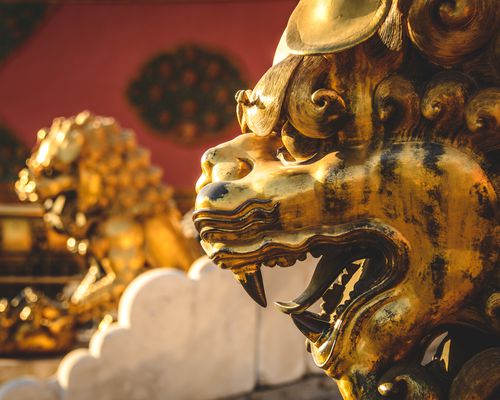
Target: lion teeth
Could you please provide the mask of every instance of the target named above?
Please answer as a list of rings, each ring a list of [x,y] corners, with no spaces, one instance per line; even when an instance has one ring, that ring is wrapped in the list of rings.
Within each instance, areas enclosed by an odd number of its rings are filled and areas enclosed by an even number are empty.
[[[260,269],[253,270],[249,270],[241,272],[235,274],[236,279],[238,280],[245,290],[256,303],[263,307],[267,307],[267,303],[266,296],[262,276]]]
[[[347,284],[350,280],[353,274],[354,273],[349,273],[345,267],[341,276],[341,283],[343,286],[347,285]]]
[[[270,259],[265,262],[265,265],[269,267],[275,267],[277,264],[277,260],[274,259]]]
[[[292,319],[294,323],[297,327],[306,337],[310,341],[314,343],[326,332],[330,329],[330,323],[322,319],[319,315],[306,311],[300,314],[292,314]]]
[[[363,270],[363,264],[353,263],[346,267],[346,273],[340,277],[341,284],[339,286],[338,282],[334,283],[322,298],[323,302],[321,305],[322,309],[326,312],[332,315],[332,321],[337,321],[340,316],[345,310],[358,296],[366,291],[369,286],[369,281],[361,278]]]
[[[331,283],[337,276],[341,268],[336,261],[335,255],[325,254],[319,261],[308,285],[300,295],[291,302],[279,302],[276,304],[281,311],[290,314],[299,314],[303,312],[321,298],[321,297],[328,289]]]
[[[291,255],[277,257],[275,258],[271,258],[267,259],[262,263],[266,266],[270,267],[274,267],[277,265],[281,267],[288,267],[293,266],[296,262],[296,261],[301,259],[305,260],[306,256],[305,254],[303,255],[297,255],[296,257]]]
[[[66,197],[62,194],[58,196],[57,197],[54,201],[52,208],[52,212],[59,215],[61,214],[66,202]]]
[[[273,303],[275,304],[275,306],[281,311],[287,314],[289,314],[299,309],[301,305],[293,301],[287,301],[289,302],[281,301],[277,301]]]
[[[284,257],[278,257],[277,260],[277,265],[279,265],[281,267],[286,267],[288,266],[288,262],[286,258]]]
[[[331,288],[326,291],[322,298],[324,302],[321,304],[321,308],[326,314],[331,314],[339,304],[342,299],[343,294],[344,290],[344,287],[337,284],[333,284]]]

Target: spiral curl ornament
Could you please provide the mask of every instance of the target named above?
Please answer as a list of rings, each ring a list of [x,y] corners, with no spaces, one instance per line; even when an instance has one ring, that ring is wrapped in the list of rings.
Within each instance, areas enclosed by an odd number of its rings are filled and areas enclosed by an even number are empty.
[[[409,37],[418,49],[433,63],[446,67],[451,67],[464,61],[469,55],[483,46],[492,36],[498,25],[500,12],[496,0],[415,0],[409,10],[408,23],[408,29]]]
[[[460,73],[445,73],[439,75],[428,85],[422,98],[421,109],[422,115],[428,120],[432,122],[431,131],[434,135],[443,135],[452,138],[457,135],[459,131],[464,124],[464,116],[465,106],[471,94],[475,89],[475,83],[468,77]]]
[[[323,57],[314,56],[305,58],[300,68],[301,75],[301,79],[296,79],[291,83],[287,97],[287,105],[288,117],[293,126],[302,134],[310,138],[321,139],[328,138],[338,131],[335,126],[336,122],[347,114],[347,105],[345,101],[339,93],[333,89],[327,88],[327,73],[330,67],[329,61]],[[323,72],[318,74],[318,70]]]
[[[399,75],[394,75],[383,80],[377,87],[374,94],[374,108],[376,117],[381,121],[387,134],[396,134],[401,137],[409,137],[418,123],[420,118],[420,98],[416,91],[412,82],[405,78]]]
[[[469,130],[474,133],[488,131],[499,133],[500,127],[500,88],[488,88],[479,92],[471,99],[466,108],[466,121]]]
[[[500,132],[500,88],[493,87],[481,90],[472,97],[468,103],[465,110],[465,117],[468,129],[471,133],[469,139],[473,147],[486,154],[495,152],[500,150],[497,139]]]
[[[244,133],[252,132],[259,136],[266,136],[270,134],[274,131],[279,131],[278,127],[288,85],[296,70],[302,61],[302,57],[295,56],[291,56],[269,69],[258,82],[253,90],[248,90],[238,91],[236,95],[237,108],[236,111],[241,130]]]

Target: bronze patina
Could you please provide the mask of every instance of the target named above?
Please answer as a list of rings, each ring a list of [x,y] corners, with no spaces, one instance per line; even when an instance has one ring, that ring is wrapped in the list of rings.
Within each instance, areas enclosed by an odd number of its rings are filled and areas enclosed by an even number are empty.
[[[252,90],[237,92],[237,114],[243,134],[204,153],[194,220],[207,253],[220,267],[231,270],[252,298],[265,307],[266,301],[260,265],[289,267],[309,253],[320,259],[308,287],[295,300],[275,303],[301,330],[316,364],[336,380],[345,399],[500,399],[500,302],[498,258],[499,233],[498,214],[500,135],[499,42],[498,38],[499,8],[495,0],[424,1],[368,0],[302,0],[294,11],[281,41],[273,65]],[[321,301],[321,313],[314,313],[307,309]]]
[[[128,284],[137,276],[149,268],[170,267],[186,270],[199,255],[197,241],[184,235],[181,224],[181,216],[172,198],[173,189],[161,183],[162,171],[151,164],[149,152],[137,145],[134,132],[121,127],[113,118],[96,116],[88,112],[83,112],[74,117],[55,119],[51,127],[39,130],[37,143],[15,186],[19,199],[41,203],[44,209],[44,219],[48,226],[67,237],[66,248],[85,259],[88,271],[69,298],[61,304],[51,303],[51,307],[60,307],[58,312],[73,319],[73,325],[97,321],[116,310],[119,298]],[[62,336],[57,340],[37,340],[31,348],[19,335],[10,340],[17,342],[17,347],[8,343],[4,347],[17,348],[23,352],[47,352],[59,350],[71,341]],[[23,329],[40,330],[38,325],[27,323],[36,320],[46,308],[32,300],[28,306],[33,309]],[[19,314],[25,308],[11,304],[4,310],[0,309],[0,322],[4,313]],[[57,324],[48,324],[47,333],[57,338],[57,333],[49,329]],[[43,298],[37,292],[33,298]]]

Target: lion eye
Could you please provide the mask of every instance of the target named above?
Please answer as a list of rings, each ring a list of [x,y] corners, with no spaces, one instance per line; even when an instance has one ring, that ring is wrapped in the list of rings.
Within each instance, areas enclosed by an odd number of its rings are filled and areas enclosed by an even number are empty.
[[[60,174],[59,173],[59,172],[55,170],[51,167],[48,167],[44,169],[42,173],[44,177],[49,178],[53,178]]]
[[[309,138],[302,135],[288,122],[283,125],[281,135],[282,143],[288,154],[296,161],[301,162],[309,160],[321,151],[322,143],[320,139]]]
[[[46,177],[52,177],[53,173],[53,169],[49,167],[49,168],[44,169],[43,171],[43,175]]]

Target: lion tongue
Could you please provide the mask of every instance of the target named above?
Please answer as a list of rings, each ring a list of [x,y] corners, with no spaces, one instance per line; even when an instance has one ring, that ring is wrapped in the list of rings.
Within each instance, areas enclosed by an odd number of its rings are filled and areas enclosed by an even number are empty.
[[[257,268],[258,269],[237,273],[235,275],[236,279],[240,282],[243,287],[253,300],[257,302],[261,306],[265,308],[267,306],[267,302],[265,292],[261,271]]]
[[[299,314],[303,312],[321,298],[321,297],[340,273],[345,263],[339,262],[339,254],[325,254],[319,262],[312,277],[310,282],[305,290],[295,300],[286,302],[276,302],[274,303],[278,308],[281,311],[288,314]]]

